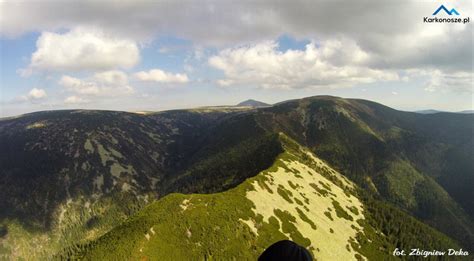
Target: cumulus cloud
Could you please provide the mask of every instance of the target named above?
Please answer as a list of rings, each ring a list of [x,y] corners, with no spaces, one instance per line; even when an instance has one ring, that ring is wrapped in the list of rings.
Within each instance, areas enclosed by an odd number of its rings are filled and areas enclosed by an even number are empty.
[[[470,94],[474,93],[474,84],[473,86],[474,73],[465,72],[445,73],[440,70],[436,70],[422,71],[418,70],[415,76],[427,76],[427,79],[424,84],[424,90],[428,92],[433,92],[451,90],[460,93],[466,93]]]
[[[300,39],[314,39],[316,43],[337,39],[341,36],[355,43],[364,54],[364,66],[352,66],[351,75],[357,75],[353,70],[370,70],[368,78],[374,79],[374,72],[417,69],[426,71],[439,70],[443,74],[460,74],[472,72],[472,57],[473,53],[472,22],[468,24],[423,24],[423,16],[430,16],[439,5],[436,1],[389,0],[333,1],[279,0],[233,1],[227,0],[191,1],[184,5],[179,1],[158,1],[139,0],[131,1],[0,1],[0,34],[10,37],[14,37],[26,32],[41,31],[73,30],[64,34],[50,33],[54,36],[72,35],[78,25],[84,28],[101,28],[107,35],[101,34],[99,38],[111,39],[115,40],[133,38],[126,46],[133,46],[135,42],[145,42],[161,35],[171,35],[187,39],[200,46],[224,48],[246,44],[254,44],[277,38],[285,33]],[[77,70],[88,67],[114,68],[130,66],[131,62],[112,63],[94,63],[81,61],[76,65],[64,66],[69,69]],[[448,8],[455,8],[463,17],[472,14],[472,1],[447,2]],[[47,63],[40,60],[34,63],[32,58],[31,66],[52,70],[62,67],[61,62]],[[220,84],[232,84],[236,79],[227,75],[226,79],[221,79]],[[335,57],[331,60],[331,65],[340,68]],[[52,55],[42,55],[38,47],[39,57],[48,57]],[[121,54],[113,57],[122,59]],[[56,49],[50,48],[54,54]]]
[[[127,74],[121,71],[114,70],[110,71],[106,71],[94,74],[94,79],[99,82],[106,85],[117,86],[124,86],[128,85],[128,78]]]
[[[28,99],[34,99],[32,100],[42,99],[47,97],[46,91],[44,89],[40,89],[34,88],[27,94]]]
[[[68,96],[64,101],[65,104],[82,104],[89,103],[90,101],[86,99],[82,98],[78,96]]]
[[[313,42],[307,45],[304,50],[294,50],[290,49],[283,52],[278,50],[278,44],[274,42],[267,42],[235,48],[225,49],[209,59],[209,65],[224,72],[225,78],[218,81],[219,85],[252,85],[265,88],[303,88],[326,87],[346,87],[361,83],[370,83],[376,81],[385,81],[398,80],[398,74],[393,72],[371,69],[365,65],[368,59],[368,54],[362,50],[354,43],[349,41],[345,42],[338,40],[323,41],[318,46]]]
[[[2,10],[2,33],[11,36],[30,31],[53,30],[78,25],[95,25],[117,34],[133,36],[137,38],[145,38],[156,33],[175,33],[179,36],[186,36],[202,43],[212,44],[233,43],[237,41],[260,40],[277,37],[282,31],[293,32],[298,36],[311,34],[315,32],[326,34],[345,32],[357,33],[371,31],[375,33],[386,32],[387,29],[397,32],[409,30],[407,24],[418,19],[417,15],[424,7],[411,1],[378,1],[364,0],[356,2],[293,0],[295,1],[276,0],[237,1],[225,0],[189,1],[184,5],[178,1],[151,1],[143,0],[114,2],[108,1],[71,1],[15,2],[0,2]],[[398,19],[397,23],[377,23],[381,19]],[[432,11],[430,5],[428,13]]]
[[[11,102],[16,103],[20,102],[21,103],[29,101],[30,102],[35,103],[44,99],[47,98],[47,94],[45,90],[43,89],[33,88],[25,95],[24,95],[17,97]]]
[[[134,89],[130,86],[128,80],[128,76],[124,72],[120,71],[107,71],[103,72],[97,73],[93,76],[85,79],[81,79],[67,75],[62,76],[58,83],[62,86],[67,90],[76,94],[91,96],[109,96],[128,95],[134,93]]]
[[[451,41],[451,45],[455,45],[458,38],[468,40],[472,34],[472,22],[460,29],[450,24],[426,24],[422,22],[423,16],[429,16],[440,4],[432,1],[418,1],[406,0],[394,1],[388,0],[374,1],[370,0],[352,1],[260,0],[252,1],[188,1],[185,6],[179,1],[156,1],[138,0],[136,1],[16,1],[0,1],[0,9],[3,13],[0,17],[0,34],[14,36],[25,32],[51,30],[66,28],[70,29],[76,26],[94,26],[116,35],[133,38],[139,40],[149,39],[157,35],[172,34],[205,45],[229,45],[273,39],[285,33],[301,38],[329,38],[339,35],[344,35],[357,41],[363,49],[368,49],[381,55],[388,54],[403,54],[411,49],[414,43],[418,46],[422,46],[426,52],[414,52],[415,56],[426,57],[429,49],[441,46],[447,51],[456,51],[457,47],[434,41],[423,41],[427,35],[421,32],[445,30],[451,37],[438,37],[439,41]],[[469,0],[450,3],[448,7],[454,7],[463,15],[472,14],[472,6]],[[457,53],[464,51],[473,52],[468,46],[464,45]],[[413,58],[412,63],[424,59]]]
[[[186,74],[182,74],[178,73],[175,74],[168,72],[163,71],[159,69],[151,69],[153,70],[145,71],[141,71],[134,74],[135,78],[141,81],[148,81],[162,83],[185,83],[189,82],[188,76]]]
[[[91,71],[118,68],[129,68],[137,64],[140,58],[137,44],[133,41],[110,36],[98,30],[81,28],[77,28],[62,34],[50,32],[43,32],[36,42],[37,49],[31,56],[31,60],[27,69],[22,72],[24,74],[33,71]]]
[[[69,90],[74,92],[80,94],[94,95],[99,93],[99,87],[98,87],[96,82],[92,81],[86,81],[73,77],[67,75],[63,75],[65,76],[62,76],[58,83]]]

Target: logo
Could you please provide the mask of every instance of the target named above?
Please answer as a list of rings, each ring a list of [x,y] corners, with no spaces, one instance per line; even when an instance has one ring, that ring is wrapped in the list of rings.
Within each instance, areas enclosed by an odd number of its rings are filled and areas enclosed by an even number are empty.
[[[442,4],[436,9],[432,15],[436,17],[423,17],[423,22],[426,23],[436,23],[465,24],[470,23],[470,18],[469,16],[465,17],[460,17],[460,13],[454,7],[450,10],[449,10]],[[445,15],[444,16],[448,15],[449,16],[453,16],[454,14],[454,17],[443,17],[443,13]]]
[[[445,11],[448,15],[454,15],[452,14],[459,15],[460,15],[455,8],[452,8],[449,12],[448,9],[443,5],[442,5],[432,14],[433,16],[438,14],[441,10]]]

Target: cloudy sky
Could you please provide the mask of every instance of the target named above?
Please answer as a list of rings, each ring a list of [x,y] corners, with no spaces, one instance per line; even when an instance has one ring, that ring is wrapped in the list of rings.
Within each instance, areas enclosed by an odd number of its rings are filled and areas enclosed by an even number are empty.
[[[431,17],[440,4],[439,0],[283,1],[174,1],[145,0],[103,1],[42,0],[8,1],[0,0],[0,117],[41,110],[77,108],[140,111],[232,104],[251,98],[270,103],[314,95],[332,95],[373,100],[401,110],[434,109],[457,111],[473,108],[473,22],[465,24],[437,24],[423,23],[423,16]],[[461,17],[472,17],[472,0],[447,0],[442,3],[449,9],[456,8]],[[444,13],[436,17],[450,17]]]

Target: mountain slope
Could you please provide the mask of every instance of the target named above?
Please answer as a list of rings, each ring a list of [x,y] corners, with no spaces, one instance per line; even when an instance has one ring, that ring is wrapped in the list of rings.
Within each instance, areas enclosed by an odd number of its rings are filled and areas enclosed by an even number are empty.
[[[283,132],[307,147],[355,182],[383,199],[396,205],[462,242],[467,247],[474,245],[473,206],[474,191],[468,187],[474,187],[474,117],[470,115],[443,113],[427,115],[398,111],[370,101],[346,99],[328,96],[318,96],[281,103],[270,108],[260,109],[255,115],[263,127],[271,131]]]
[[[283,133],[305,147],[365,191],[357,196],[365,205],[366,235],[374,242],[384,242],[376,247],[386,251],[402,244],[406,247],[431,246],[437,239],[419,238],[417,234],[437,234],[416,220],[412,216],[454,238],[465,248],[473,247],[474,179],[474,115],[447,113],[426,115],[397,111],[374,102],[325,96],[318,96],[276,104],[270,108],[215,107],[141,114],[135,113],[81,110],[41,112],[0,120],[0,257],[12,259],[46,259],[61,249],[71,253],[100,237],[147,205],[171,193],[219,193],[235,187],[272,166],[287,144],[282,145],[279,133]],[[372,249],[365,245],[360,249],[361,255],[371,257]],[[393,233],[393,237],[380,237],[373,231],[382,231],[386,235]],[[399,234],[402,226],[407,234],[401,240]]]
[[[148,259],[153,260],[208,259],[225,260],[236,259],[240,260],[251,259],[255,260],[264,249],[276,241],[288,238],[308,248],[316,259],[325,260],[340,260],[361,259],[365,257],[391,257],[390,250],[381,248],[382,243],[390,240],[380,240],[365,216],[364,204],[358,197],[358,192],[355,185],[307,150],[281,135],[284,151],[276,160],[272,167],[247,180],[235,188],[216,194],[171,194],[150,205],[131,218],[96,241],[81,247],[79,251],[68,255],[91,260],[132,260]],[[425,238],[433,239],[432,246],[448,246],[457,247],[455,243],[431,229],[420,224],[415,225],[421,225],[420,231],[425,232]],[[370,240],[377,240],[378,244],[369,244]]]
[[[213,124],[230,114],[240,112],[234,110],[230,112],[217,110],[211,112],[191,111],[173,111],[143,115],[123,112],[74,110],[33,113],[12,119],[0,120],[0,218],[1,240],[0,255],[8,256],[12,258],[43,259],[62,248],[81,242],[86,242],[101,235],[147,204],[161,196],[160,188],[162,179],[168,175],[186,167],[191,154],[200,148],[199,140]]]

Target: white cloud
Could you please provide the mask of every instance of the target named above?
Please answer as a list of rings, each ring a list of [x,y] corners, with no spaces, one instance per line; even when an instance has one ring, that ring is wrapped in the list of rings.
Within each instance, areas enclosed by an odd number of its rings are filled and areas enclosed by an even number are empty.
[[[171,35],[191,40],[199,45],[225,46],[274,39],[283,34],[290,34],[298,38],[327,39],[342,35],[356,41],[364,50],[369,51],[377,57],[373,65],[389,67],[446,66],[465,67],[471,64],[472,51],[472,23],[464,25],[446,24],[427,24],[422,22],[423,16],[430,16],[439,5],[436,1],[393,0],[329,1],[308,1],[304,0],[284,1],[261,0],[251,1],[187,1],[185,6],[181,1],[149,1],[145,0],[125,1],[0,1],[0,34],[10,36],[18,35],[26,32],[65,29],[71,29],[80,26],[101,28],[111,34],[121,37],[130,37],[140,42],[149,40],[158,35]],[[456,1],[447,6],[455,8],[465,17],[472,13],[472,1]]]
[[[474,93],[474,84],[473,86],[474,73],[459,72],[451,73],[446,73],[440,70],[416,70],[416,75],[412,77],[426,76],[427,78],[424,83],[424,90],[428,92],[436,92],[440,91],[445,92],[449,90],[460,93],[466,93],[470,94]],[[413,74],[414,72],[410,72]]]
[[[71,91],[79,94],[94,95],[98,94],[99,92],[99,87],[98,87],[96,82],[92,81],[86,81],[73,77],[67,75],[63,75],[65,76],[62,76],[58,83],[62,86]]]
[[[21,73],[26,74],[30,71],[90,71],[119,68],[128,68],[132,67],[138,63],[140,58],[137,44],[133,41],[125,39],[121,39],[107,35],[98,30],[81,28],[77,28],[63,34],[50,32],[43,32],[37,41],[36,45],[37,49],[31,56],[30,66]]]
[[[69,91],[78,94],[92,96],[109,96],[128,95],[134,93],[134,89],[129,85],[128,80],[128,76],[124,72],[118,71],[106,71],[98,73],[94,74],[94,76],[86,79],[81,79],[66,75],[62,76],[58,83]]]
[[[266,88],[282,88],[286,89],[293,88],[336,87],[346,87],[361,83],[369,83],[377,81],[385,81],[398,80],[398,74],[388,71],[372,69],[365,65],[368,59],[368,54],[362,50],[355,43],[348,40],[331,40],[322,42],[317,45],[313,42],[307,45],[304,50],[288,50],[284,52],[278,50],[278,44],[274,42],[265,42],[257,44],[224,50],[209,59],[209,64],[213,67],[222,71],[226,78],[218,81],[220,85],[226,86],[231,85],[251,85]]]
[[[46,91],[44,89],[40,89],[34,88],[27,94],[28,99],[32,100],[36,100],[46,98],[47,96]]]
[[[83,70],[92,68],[107,69],[133,66],[134,55],[124,55],[120,52],[116,55],[100,55],[101,59],[90,59],[84,62],[82,55],[76,56],[77,60],[69,59],[73,55],[60,50],[88,50],[83,43],[83,38],[98,39],[92,46],[103,46],[95,43],[123,43],[124,49],[137,49],[136,42],[144,43],[162,35],[191,40],[196,46],[225,48],[245,44],[254,44],[288,34],[299,39],[314,39],[325,42],[342,37],[357,45],[363,56],[355,59],[350,52],[343,54],[345,48],[338,48],[331,61],[336,70],[333,77],[323,77],[327,80],[336,79],[339,85],[342,79],[354,82],[364,82],[363,78],[350,79],[343,74],[362,75],[366,69],[370,73],[365,80],[376,79],[374,72],[390,72],[394,70],[439,70],[443,75],[472,73],[473,40],[472,35],[473,24],[423,24],[423,16],[430,16],[440,4],[434,1],[393,0],[329,1],[308,1],[304,0],[284,1],[259,0],[253,1],[191,1],[184,5],[179,1],[66,1],[0,1],[0,35],[14,37],[27,32],[50,31],[41,35],[47,48],[38,47],[37,56],[29,68],[18,72],[26,76],[33,70]],[[472,13],[472,1],[448,2],[448,8],[456,8],[464,17]],[[360,59],[358,66],[353,65],[347,73],[339,70],[348,53],[354,60]],[[218,82],[224,85],[233,84],[237,79],[228,76]],[[75,29],[82,28],[101,28],[104,33]],[[438,84],[440,88],[458,89],[455,85]],[[46,39],[60,40],[46,45]],[[72,30],[65,33],[51,33],[59,30]],[[67,37],[78,41],[65,41]],[[336,55],[341,55],[339,63]],[[133,54],[134,50],[124,53]],[[457,83],[450,80],[445,83]],[[64,59],[72,62],[63,63]]]
[[[185,83],[189,82],[188,76],[186,74],[182,74],[178,73],[175,74],[168,72],[163,71],[159,69],[151,69],[153,70],[146,71],[142,71],[135,73],[135,78],[142,81],[149,81],[163,83]]]
[[[110,85],[123,86],[128,85],[128,78],[127,74],[121,71],[113,70],[115,71],[108,71],[97,73],[94,76],[95,80],[100,82],[104,84]]]
[[[64,100],[65,105],[66,104],[80,104],[89,103],[90,101],[86,99],[76,96],[70,96],[68,97]]]
[[[13,100],[11,101],[14,103],[21,103],[29,101],[30,102],[35,103],[44,99],[47,98],[47,94],[45,90],[44,89],[32,88],[28,93],[28,94],[17,97]]]

